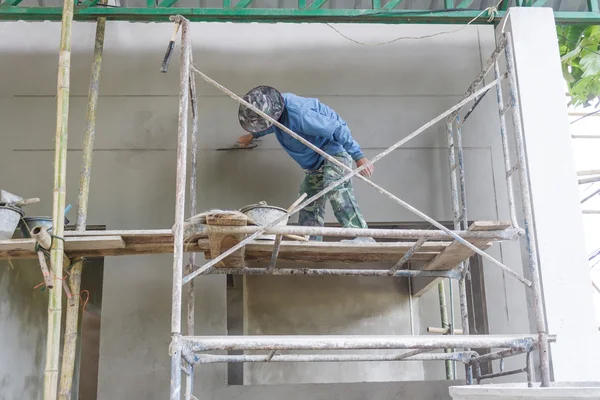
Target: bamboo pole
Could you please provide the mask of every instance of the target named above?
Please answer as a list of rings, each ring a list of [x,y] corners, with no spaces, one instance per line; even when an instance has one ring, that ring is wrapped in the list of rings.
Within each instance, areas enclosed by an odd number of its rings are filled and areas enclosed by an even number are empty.
[[[47,250],[51,250],[52,243],[52,239],[50,235],[44,227],[40,226],[35,226],[31,231],[32,238],[36,239],[36,240],[41,247]],[[71,263],[70,259],[67,255],[63,253],[63,265],[70,265]]]
[[[45,284],[48,289],[52,289],[53,287],[53,280],[52,276],[51,276],[46,262],[45,255],[43,251],[38,251],[37,254]]]
[[[66,172],[69,100],[71,45],[71,32],[73,17],[74,1],[64,1],[63,6],[57,85],[57,104],[55,142],[54,183],[53,198],[53,233],[57,238],[62,238],[64,231],[64,215],[66,195]],[[48,324],[46,351],[46,362],[44,376],[44,400],[53,400],[57,398],[58,375],[60,348],[62,285],[64,241],[59,239],[52,242],[51,253],[51,262],[54,274],[54,284],[55,290],[49,291]]]
[[[89,88],[82,162],[79,191],[76,230],[81,233],[86,230],[88,203],[95,132],[97,103],[99,92],[99,82],[103,51],[106,22],[106,18],[100,17],[97,22],[94,51]],[[59,400],[70,400],[72,395],[72,388],[76,359],[77,339],[79,323],[79,304],[82,268],[84,259],[79,257],[73,264],[69,280],[73,301],[67,310],[59,395]]]

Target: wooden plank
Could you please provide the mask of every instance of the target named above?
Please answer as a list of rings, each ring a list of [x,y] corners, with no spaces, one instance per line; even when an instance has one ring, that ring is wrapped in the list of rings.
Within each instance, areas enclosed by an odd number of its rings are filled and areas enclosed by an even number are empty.
[[[168,254],[173,252],[173,235],[171,229],[157,230],[121,230],[109,231],[65,232],[66,252],[71,258],[81,256],[94,257],[151,254]],[[282,241],[279,257],[281,261],[313,262],[333,262],[352,263],[369,262],[394,263],[412,247],[416,241],[367,243],[337,242],[312,242]],[[445,241],[431,241],[424,244],[413,256],[413,260],[429,262],[424,269],[451,269],[473,254],[470,250],[455,242]],[[33,239],[16,239],[0,241],[0,258],[35,258]],[[269,261],[272,255],[273,241],[256,240],[249,243],[246,247],[246,256],[249,261]],[[480,221],[472,224],[470,230],[488,231],[506,229],[510,224],[503,222]],[[210,249],[208,239],[202,239],[185,244],[185,252],[204,252],[206,256]],[[488,239],[468,239],[479,248],[486,248],[492,241]]]
[[[422,268],[425,270],[448,270],[454,268],[472,256],[474,252],[456,241],[451,243],[448,247]],[[413,297],[419,297],[436,287],[443,278],[414,278],[411,283]],[[472,223],[468,230],[473,231],[484,231],[505,229],[511,226],[509,221],[477,221]],[[482,249],[488,248],[493,244],[487,239],[470,239],[469,242]]]
[[[84,238],[78,237],[69,237],[65,238],[65,252],[74,251],[108,249],[114,249],[125,248],[125,241],[119,236],[111,236],[93,237],[88,237]],[[33,239],[14,239],[12,240],[0,240],[0,255],[4,252],[22,252],[33,253],[34,251],[36,241]]]
[[[443,251],[430,262],[423,267],[424,270],[449,270],[454,268],[459,264],[473,255],[475,252],[456,241],[454,241]],[[503,221],[482,221],[480,222],[475,222],[469,227],[469,231],[480,231],[501,230],[510,227],[510,223]],[[485,249],[490,247],[492,243],[489,239],[468,239],[469,242],[481,249]]]
[[[306,242],[282,241],[279,258],[283,261],[318,262],[394,262],[409,250],[414,242],[355,243],[333,242]],[[65,241],[66,253],[71,257],[85,256],[90,257],[149,254],[162,254],[173,253],[173,236],[169,233],[161,231],[152,233],[139,231],[128,232],[122,236],[104,235],[66,236]],[[0,257],[21,258],[35,258],[34,247],[35,243],[34,239],[16,239],[0,241]],[[273,241],[265,241],[259,240],[250,242],[246,247],[246,255],[249,261],[269,261],[271,257],[273,248]],[[452,242],[426,242],[415,255],[414,260],[427,261],[432,259],[447,247]],[[185,252],[209,252],[210,247],[207,239],[201,239],[196,242],[186,243]]]
[[[301,242],[285,241],[281,243],[278,259],[282,261],[309,262],[336,262],[349,263],[372,262],[386,263],[395,262],[405,254],[415,242],[385,242],[373,244],[367,243],[321,242]],[[254,241],[246,246],[246,260],[251,261],[270,261],[274,242]],[[432,259],[447,247],[451,242],[427,242],[411,259],[422,261],[427,261]]]

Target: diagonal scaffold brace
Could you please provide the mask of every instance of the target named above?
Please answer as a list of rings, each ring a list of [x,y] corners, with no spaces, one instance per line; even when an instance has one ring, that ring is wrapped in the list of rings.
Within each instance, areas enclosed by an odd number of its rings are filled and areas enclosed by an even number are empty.
[[[527,286],[531,286],[531,282],[469,242],[459,236],[435,220],[363,176],[357,175],[368,166],[366,165],[353,170],[329,155],[274,119],[206,75],[191,65],[190,68],[204,80],[225,93],[234,100],[255,112],[259,115],[330,161],[341,167],[349,173],[279,218],[261,228],[266,229],[271,227],[290,215],[295,213],[341,184],[355,176],[418,216],[449,235],[458,242],[504,270],[508,274],[514,277]],[[432,126],[461,108],[468,103],[506,78],[506,75],[494,80],[449,109],[385,150],[372,159],[371,163],[375,163]],[[262,230],[253,234],[206,264],[201,268],[186,276],[182,282],[186,283],[217,263],[255,238],[262,234]]]

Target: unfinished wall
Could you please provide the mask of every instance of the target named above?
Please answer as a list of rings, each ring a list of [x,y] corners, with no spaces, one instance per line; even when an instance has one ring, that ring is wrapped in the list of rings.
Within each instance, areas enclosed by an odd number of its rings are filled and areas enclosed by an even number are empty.
[[[33,289],[41,280],[41,274],[37,263],[21,260],[12,260],[10,264],[4,259],[0,263],[0,330],[1,334],[0,349],[1,358],[0,367],[0,400],[34,399],[42,397],[43,371],[45,356],[45,336],[47,320],[47,294]]]
[[[494,46],[493,28],[469,27],[455,33],[417,41],[399,41],[390,46],[367,47],[348,42],[325,25],[193,24],[194,58],[199,68],[239,94],[257,84],[269,84],[305,96],[315,96],[338,111],[347,121],[370,158],[458,101]],[[172,29],[171,25],[108,23],[91,188],[89,222],[106,224],[107,229],[164,228],[173,224],[178,80],[177,53],[168,75],[157,72]],[[169,361],[168,355],[172,259],[167,255],[105,259],[105,267],[98,398],[163,399],[169,391]],[[47,23],[1,23],[0,74],[11,79],[0,80],[0,118],[3,123],[2,165],[20,166],[18,174],[12,168],[0,168],[2,187],[24,195],[42,197],[42,203],[31,208],[32,213],[50,214],[51,202],[57,47],[60,25]],[[247,315],[260,315],[264,307],[263,292],[283,301],[269,304],[273,316],[287,313],[290,305],[283,300],[290,297],[301,317],[280,325],[273,320],[254,319],[250,330],[267,334],[287,331],[325,333],[409,333],[405,282],[333,277],[328,282],[279,277],[274,287],[272,278],[251,278]],[[257,149],[243,152],[217,152],[213,149],[230,145],[242,132],[237,123],[235,103],[210,87],[199,83],[200,136],[199,183],[199,208],[235,208],[262,200],[284,207],[294,201],[303,173],[270,136]],[[445,131],[442,123],[377,163],[374,180],[438,220],[451,220]],[[468,202],[471,219],[496,219],[507,215],[496,110],[492,96],[487,97],[465,127]],[[351,365],[338,371],[331,367],[284,366],[286,373],[279,377],[261,366],[247,368],[252,383],[379,380],[444,379],[443,363],[422,365],[418,362],[396,366],[375,376],[369,375],[370,365]],[[94,25],[77,23],[73,30],[72,87],[67,189],[69,202],[75,203],[94,29]],[[522,287],[493,267],[485,266],[491,333],[522,332],[528,329]],[[197,334],[226,334],[225,277],[213,276],[197,280]],[[329,398],[362,399],[365,395],[354,384],[253,387],[244,398]],[[357,181],[355,190],[368,222],[413,221],[417,218]],[[446,26],[341,26],[339,30],[364,42],[382,42],[400,36],[419,36],[453,29]],[[244,389],[226,386],[226,367],[219,365],[198,367],[197,395],[201,398],[233,399]],[[445,398],[445,381],[436,386],[429,383],[368,385],[370,397]],[[419,313],[417,333],[429,325],[439,326],[439,310],[435,290],[416,301],[414,310]],[[490,253],[519,270],[518,245],[493,248]],[[318,299],[313,312],[302,307],[302,292],[308,299]],[[333,286],[344,301],[342,308],[326,294]],[[372,286],[360,295],[371,304],[362,306],[354,295]]]

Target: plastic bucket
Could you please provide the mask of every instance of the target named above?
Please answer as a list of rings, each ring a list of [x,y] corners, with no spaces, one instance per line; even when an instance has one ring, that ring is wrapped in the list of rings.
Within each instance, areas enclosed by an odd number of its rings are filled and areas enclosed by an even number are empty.
[[[44,217],[38,216],[40,217],[26,217],[22,218],[22,221],[19,227],[23,238],[31,238],[30,231],[36,226],[41,226],[45,228],[50,234],[52,230],[52,217]]]
[[[9,206],[0,206],[0,240],[4,240],[11,239],[18,225],[20,220],[24,214],[22,210],[18,208]]]

